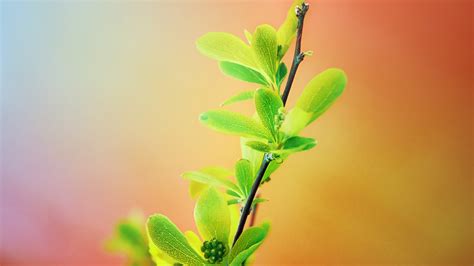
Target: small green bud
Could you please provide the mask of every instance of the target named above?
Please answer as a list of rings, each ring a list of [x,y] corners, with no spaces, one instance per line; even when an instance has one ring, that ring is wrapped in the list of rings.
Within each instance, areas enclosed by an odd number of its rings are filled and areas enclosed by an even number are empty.
[[[219,241],[215,238],[211,239],[213,240],[205,241],[202,246],[201,249],[202,253],[203,251],[204,257],[208,263],[212,264],[221,262],[226,254],[227,249],[225,244],[223,242]]]

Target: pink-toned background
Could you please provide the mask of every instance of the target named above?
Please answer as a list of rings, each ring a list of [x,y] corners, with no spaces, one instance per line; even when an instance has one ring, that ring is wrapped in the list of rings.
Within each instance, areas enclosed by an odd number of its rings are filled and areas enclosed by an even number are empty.
[[[136,207],[147,213],[164,212],[183,229],[193,229],[193,202],[187,195],[187,183],[179,178],[180,173],[207,165],[232,166],[239,157],[238,139],[218,134],[201,126],[197,119],[199,113],[218,106],[222,100],[240,90],[255,87],[221,75],[215,62],[199,55],[194,46],[195,39],[207,31],[227,31],[243,37],[243,29],[253,30],[257,24],[269,23],[277,27],[285,17],[289,1],[221,1],[65,2],[19,2],[1,1],[2,122],[1,227],[0,265],[119,265],[124,260],[102,252],[102,245],[117,220]],[[420,263],[473,264],[474,233],[473,131],[473,1],[445,0],[319,0],[312,1],[304,31],[303,48],[314,50],[315,54],[301,65],[289,102],[290,107],[306,83],[317,73],[328,67],[336,66],[344,69],[349,77],[347,89],[338,102],[303,134],[318,138],[320,145],[309,152],[291,157],[261,193],[270,200],[260,207],[259,218],[273,221],[271,235],[258,253],[258,264],[395,264]],[[245,104],[233,110],[249,109],[251,105]]]

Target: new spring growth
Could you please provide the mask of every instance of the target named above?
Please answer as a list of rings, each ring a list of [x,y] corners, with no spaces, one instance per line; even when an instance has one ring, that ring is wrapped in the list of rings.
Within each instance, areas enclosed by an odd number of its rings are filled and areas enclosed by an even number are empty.
[[[285,178],[274,173],[293,154],[307,151],[315,147],[317,142],[314,138],[299,135],[302,131],[327,111],[344,90],[347,80],[345,73],[338,68],[330,68],[313,77],[302,90],[301,95],[294,95],[297,104],[290,106],[286,105],[298,67],[305,56],[311,55],[311,51],[302,52],[301,47],[304,19],[310,6],[302,0],[294,0],[285,20],[277,29],[265,23],[257,26],[255,30],[245,32],[246,41],[234,34],[214,31],[205,34],[196,41],[197,49],[204,55],[217,61],[222,72],[228,76],[246,82],[245,87],[253,83],[252,90],[242,91],[226,100],[224,106],[245,101],[252,101],[254,106],[251,111],[256,113],[256,117],[220,108],[207,111],[200,116],[201,123],[212,130],[241,138],[242,157],[236,160],[235,167],[231,169],[218,166],[209,166],[184,173],[183,178],[190,181],[190,195],[196,202],[194,217],[199,234],[189,231],[182,231],[172,221],[162,214],[154,214],[148,218],[146,236],[142,231],[132,235],[141,235],[140,258],[132,258],[133,265],[143,265],[143,259],[154,262],[158,265],[195,265],[218,264],[235,266],[249,264],[249,259],[264,241],[269,231],[269,223],[264,223],[247,227],[246,222],[253,207],[266,201],[261,197],[255,198],[262,183],[270,177]],[[137,248],[136,241],[130,242],[126,237],[119,234],[116,247],[124,247],[123,243],[135,243],[129,246]],[[284,63],[285,54],[295,40],[293,61]],[[295,193],[287,193],[281,197],[293,197]],[[285,82],[284,91],[280,96],[280,88]],[[150,251],[151,259],[147,257],[146,250]],[[130,254],[135,254],[135,250],[128,250]],[[295,219],[296,226],[300,219]],[[243,208],[239,215],[239,207]]]
[[[201,252],[202,251],[204,256],[210,264],[220,263],[223,259],[226,254],[227,248],[226,250],[225,244],[215,238],[212,239],[212,240],[204,242],[201,248]]]
[[[278,114],[274,116],[274,127],[277,132],[281,127],[285,119],[286,113],[284,107],[280,107],[278,110]]]

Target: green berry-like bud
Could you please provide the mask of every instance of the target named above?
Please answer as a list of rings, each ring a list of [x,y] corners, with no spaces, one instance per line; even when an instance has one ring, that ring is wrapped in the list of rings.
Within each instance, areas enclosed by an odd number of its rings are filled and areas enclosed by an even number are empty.
[[[223,242],[219,241],[215,238],[212,239],[204,242],[201,248],[202,253],[203,251],[204,257],[208,263],[213,264],[217,263],[222,262],[223,258],[226,254],[227,249],[225,244]]]

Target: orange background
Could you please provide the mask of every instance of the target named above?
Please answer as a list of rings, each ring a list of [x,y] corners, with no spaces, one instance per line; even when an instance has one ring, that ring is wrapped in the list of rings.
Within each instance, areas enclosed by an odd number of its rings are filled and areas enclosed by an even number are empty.
[[[199,125],[198,114],[215,107],[226,98],[241,90],[256,87],[221,75],[216,63],[198,54],[194,45],[196,38],[208,31],[227,31],[243,37],[243,29],[253,30],[257,24],[269,23],[277,27],[283,20],[290,4],[286,1],[120,2],[2,2],[2,132],[1,234],[0,265],[119,265],[123,260],[102,251],[102,241],[109,235],[116,220],[136,207],[148,214],[158,212],[166,214],[182,229],[193,229],[193,202],[187,195],[187,182],[179,178],[180,173],[209,165],[232,166],[240,157],[238,138],[218,134]],[[314,150],[292,156],[261,191],[269,201],[260,206],[258,220],[272,220],[272,232],[256,257],[259,264],[341,264],[424,263],[473,264],[473,177],[473,5],[471,1],[313,0],[305,23],[303,49],[315,51],[300,67],[289,101],[291,107],[305,84],[316,74],[328,67],[341,67],[347,72],[349,82],[345,92],[335,105],[303,134],[317,139],[320,143]],[[231,109],[248,111],[253,105],[244,103]]]

